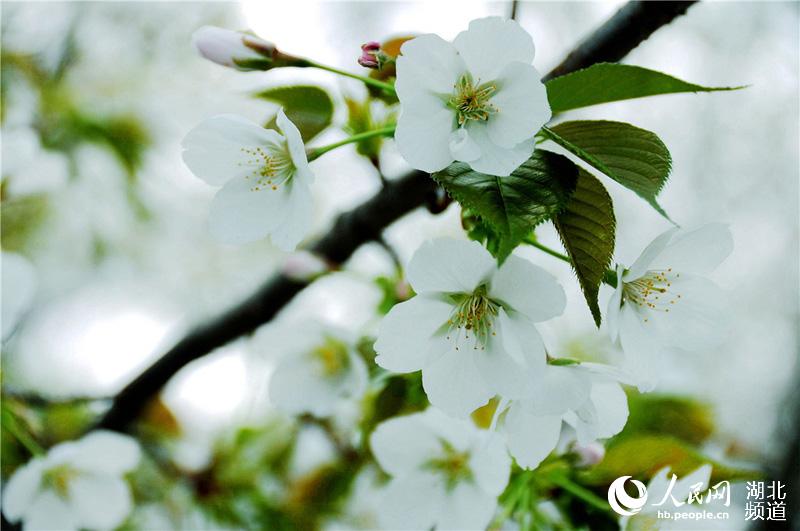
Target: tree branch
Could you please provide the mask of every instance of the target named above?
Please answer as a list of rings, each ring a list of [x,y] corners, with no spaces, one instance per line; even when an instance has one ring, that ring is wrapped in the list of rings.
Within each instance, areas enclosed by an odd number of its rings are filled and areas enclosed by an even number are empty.
[[[186,365],[237,338],[252,333],[260,326],[268,322],[307,284],[279,274],[271,278],[252,296],[208,323],[190,332],[162,357],[124,388],[115,398],[111,407],[95,427],[125,432],[131,422],[135,420],[149,401],[173,375]],[[413,172],[398,180],[390,182],[372,198],[354,209],[339,216],[332,229],[310,249],[335,265],[344,263],[360,245],[378,239],[385,228],[404,215],[427,202],[436,203],[436,184],[423,172]],[[565,61],[543,79],[548,79],[604,61],[617,61],[643,41],[656,30],[684,12],[692,2],[630,2],[580,44]]]

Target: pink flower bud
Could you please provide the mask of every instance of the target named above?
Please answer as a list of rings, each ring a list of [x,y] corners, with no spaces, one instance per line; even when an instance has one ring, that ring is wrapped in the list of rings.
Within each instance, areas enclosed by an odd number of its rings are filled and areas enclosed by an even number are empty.
[[[249,62],[271,59],[275,51],[275,46],[269,42],[252,35],[240,32],[212,26],[203,26],[194,32],[192,39],[194,45],[203,57],[217,64],[242,70],[252,69],[245,66]]]
[[[377,69],[381,66],[378,57],[381,46],[379,42],[371,41],[361,46],[362,53],[357,62],[362,66],[368,68]]]
[[[285,260],[282,271],[285,276],[289,279],[302,282],[306,282],[311,280],[318,276],[330,271],[328,263],[322,258],[308,251],[298,251],[289,255]]]
[[[578,457],[578,466],[585,467],[592,466],[602,461],[605,455],[605,447],[600,443],[596,441],[593,441],[585,445],[577,444],[574,447],[574,451]]]

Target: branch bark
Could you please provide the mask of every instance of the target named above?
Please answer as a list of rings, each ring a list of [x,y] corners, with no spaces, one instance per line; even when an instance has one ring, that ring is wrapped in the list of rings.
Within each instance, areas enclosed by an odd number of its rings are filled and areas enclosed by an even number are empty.
[[[110,408],[95,427],[124,432],[168,380],[184,366],[237,338],[252,333],[260,326],[268,322],[307,284],[292,280],[278,273],[270,279],[250,297],[213,320],[189,333],[170,350],[123,389],[115,398]],[[389,183],[372,198],[354,209],[339,216],[331,230],[310,248],[313,252],[335,264],[343,264],[359,246],[379,238],[385,228],[404,215],[429,201],[435,201],[436,186],[426,173],[413,172],[402,178]],[[694,2],[629,2],[610,19],[587,38],[557,67],[546,76],[545,80],[602,62],[615,62],[650,36],[656,29],[667,24],[686,10]]]

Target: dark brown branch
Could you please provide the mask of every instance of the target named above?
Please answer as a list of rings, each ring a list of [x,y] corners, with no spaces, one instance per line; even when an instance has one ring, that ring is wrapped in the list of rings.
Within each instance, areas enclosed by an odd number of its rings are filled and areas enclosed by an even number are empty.
[[[147,403],[175,373],[190,362],[203,356],[237,338],[251,333],[274,317],[307,284],[292,280],[282,275],[275,275],[252,296],[205,325],[189,333],[168,352],[123,389],[115,398],[112,406],[98,424],[98,428],[123,431],[136,419]],[[360,245],[377,239],[386,227],[410,211],[427,203],[437,205],[435,184],[425,173],[414,172],[397,181],[390,182],[371,199],[347,213],[340,215],[330,232],[312,247],[312,251],[335,264],[343,264]],[[690,2],[630,2],[589,37],[558,67],[544,78],[547,79],[589,66],[597,62],[618,60],[644,40],[659,27],[666,24],[686,10]]]
[[[544,77],[545,81],[586,67],[599,62],[617,62],[644,41],[654,32],[685,12],[696,0],[690,1],[631,1],[621,8],[616,14],[584,40],[569,54],[565,60]]]

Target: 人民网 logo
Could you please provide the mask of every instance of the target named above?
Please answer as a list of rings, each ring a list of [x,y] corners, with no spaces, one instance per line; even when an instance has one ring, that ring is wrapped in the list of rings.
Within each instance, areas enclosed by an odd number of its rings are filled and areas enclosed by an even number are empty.
[[[613,481],[609,487],[608,492],[608,501],[612,509],[618,514],[622,516],[632,516],[640,512],[647,500],[647,490],[644,484],[640,481],[631,478],[631,476],[622,476]],[[638,491],[638,497],[631,497],[625,490],[625,483],[629,478]]]

